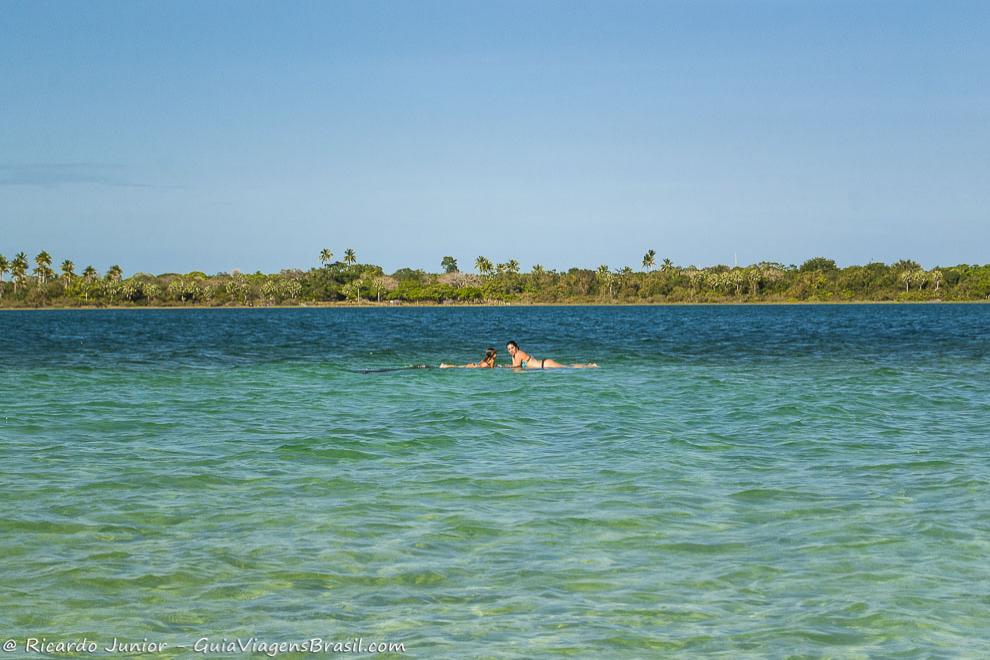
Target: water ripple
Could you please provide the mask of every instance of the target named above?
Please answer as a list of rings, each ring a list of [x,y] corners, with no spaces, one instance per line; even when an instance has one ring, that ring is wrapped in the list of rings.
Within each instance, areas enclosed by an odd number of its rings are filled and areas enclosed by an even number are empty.
[[[6,507],[0,521],[5,593],[18,607],[0,609],[0,625],[8,636],[193,639],[202,635],[304,639],[327,632],[403,642],[416,657],[893,656],[983,656],[990,652],[985,616],[990,606],[990,438],[985,425],[990,406],[990,306],[293,310],[6,313],[0,316],[0,488]],[[601,369],[552,373],[423,369],[370,373],[350,371],[473,359],[509,338],[558,361],[599,361]]]

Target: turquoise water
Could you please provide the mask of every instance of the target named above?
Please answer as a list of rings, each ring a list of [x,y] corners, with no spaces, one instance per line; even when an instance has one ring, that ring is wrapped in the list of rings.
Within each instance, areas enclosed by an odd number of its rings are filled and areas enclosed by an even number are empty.
[[[0,312],[0,604],[0,636],[191,643],[202,637],[288,641],[312,638],[402,642],[411,657],[839,656],[984,656],[990,653],[990,306],[885,306],[84,311]],[[503,350],[510,338],[538,357],[600,363],[601,369],[534,372],[423,369],[364,374],[347,370],[478,360],[487,344]],[[164,655],[193,655],[172,647]]]

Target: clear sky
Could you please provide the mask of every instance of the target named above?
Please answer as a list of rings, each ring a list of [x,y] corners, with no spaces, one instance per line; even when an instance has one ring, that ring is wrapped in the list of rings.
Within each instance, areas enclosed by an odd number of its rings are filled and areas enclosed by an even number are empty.
[[[552,267],[638,266],[648,247],[682,265],[767,261],[796,263],[820,254],[847,264],[913,258],[924,265],[990,262],[990,2],[894,1],[492,2],[361,1],[353,2],[4,2],[0,3],[0,254],[47,249],[58,260],[154,272],[277,269],[315,266],[320,248],[355,249],[361,262],[439,270],[441,257],[452,254],[467,271],[478,255]]]

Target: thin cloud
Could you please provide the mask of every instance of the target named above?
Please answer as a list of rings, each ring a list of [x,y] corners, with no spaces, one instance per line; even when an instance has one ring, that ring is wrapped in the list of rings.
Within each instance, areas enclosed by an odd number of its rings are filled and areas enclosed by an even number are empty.
[[[135,188],[162,188],[162,186],[130,180],[123,174],[124,166],[120,164],[91,162],[78,162],[74,163],[44,163],[0,164],[0,186],[29,186],[51,188],[67,185],[96,185]]]

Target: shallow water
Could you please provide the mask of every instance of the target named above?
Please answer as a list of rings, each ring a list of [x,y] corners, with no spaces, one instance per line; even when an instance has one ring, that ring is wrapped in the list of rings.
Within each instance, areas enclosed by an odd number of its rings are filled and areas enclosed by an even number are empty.
[[[284,640],[361,638],[402,642],[412,657],[650,657],[660,655],[987,655],[990,606],[990,306],[849,306],[48,311],[0,312],[0,568],[0,634],[11,638],[159,640],[188,645],[200,637]],[[489,344],[503,352],[509,338],[538,357],[599,362],[601,369],[534,372],[423,369],[365,374],[351,370],[478,360]]]

